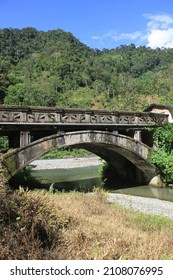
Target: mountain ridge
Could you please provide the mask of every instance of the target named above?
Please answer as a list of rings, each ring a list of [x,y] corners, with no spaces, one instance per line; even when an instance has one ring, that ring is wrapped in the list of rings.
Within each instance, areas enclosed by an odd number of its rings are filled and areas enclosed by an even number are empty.
[[[128,45],[123,45],[111,50],[105,49],[101,50],[93,49],[82,43],[71,34],[60,29],[45,31],[39,31],[32,27],[27,27],[22,29],[10,28],[0,29],[0,104],[38,106],[54,106],[70,108],[72,107],[81,108],[129,110],[141,110],[153,103],[173,105],[173,49],[153,49],[143,46],[137,47],[133,44]]]

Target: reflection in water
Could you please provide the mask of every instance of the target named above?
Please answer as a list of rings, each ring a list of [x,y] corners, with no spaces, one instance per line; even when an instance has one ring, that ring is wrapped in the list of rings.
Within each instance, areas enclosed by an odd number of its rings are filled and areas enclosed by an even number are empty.
[[[91,191],[94,186],[101,186],[101,180],[98,173],[98,166],[91,166],[93,167],[77,168],[70,169],[44,170],[34,170],[31,172],[32,176],[42,183],[45,187],[49,188],[50,184],[54,182],[54,188],[60,190],[64,189],[67,190],[71,190],[73,189],[83,191]],[[147,186],[134,186],[136,187],[119,188],[111,192],[126,194],[153,198],[157,198],[162,200],[173,201],[173,189],[167,188],[159,188]]]

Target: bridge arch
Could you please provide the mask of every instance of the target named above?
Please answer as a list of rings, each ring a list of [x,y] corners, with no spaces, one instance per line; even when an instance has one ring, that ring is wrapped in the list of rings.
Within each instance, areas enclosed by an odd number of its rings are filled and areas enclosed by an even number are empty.
[[[74,146],[79,148],[83,148],[92,152],[104,159],[117,169],[122,170],[122,175],[129,162],[135,168],[137,174],[131,174],[131,176],[136,176],[135,180],[141,183],[149,183],[152,178],[156,175],[155,169],[148,161],[151,150],[150,148],[141,142],[126,136],[105,131],[86,130],[88,131],[80,131],[61,133],[42,138],[27,145],[27,146],[10,151],[3,156],[2,160],[2,164],[5,170],[7,179],[9,179],[15,175],[19,171],[34,160],[40,157],[44,154],[56,148],[56,147],[60,148],[68,146]],[[134,169],[130,169],[130,172],[134,170]]]

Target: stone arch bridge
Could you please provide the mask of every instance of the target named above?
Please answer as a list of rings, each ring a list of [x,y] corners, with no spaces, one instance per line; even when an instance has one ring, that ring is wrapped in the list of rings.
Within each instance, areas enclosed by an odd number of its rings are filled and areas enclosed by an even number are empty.
[[[51,150],[57,147],[74,146],[78,148],[83,148],[90,151],[99,156],[111,164],[120,175],[125,178],[129,178],[135,184],[149,183],[156,174],[155,168],[149,162],[149,157],[152,150],[152,133],[147,129],[153,127],[165,125],[168,120],[168,116],[160,113],[142,112],[127,112],[107,111],[99,110],[97,111],[73,109],[65,109],[42,107],[3,106],[0,106],[0,136],[8,137],[9,141],[9,151],[2,156],[1,163],[7,179],[9,179],[31,162]]]

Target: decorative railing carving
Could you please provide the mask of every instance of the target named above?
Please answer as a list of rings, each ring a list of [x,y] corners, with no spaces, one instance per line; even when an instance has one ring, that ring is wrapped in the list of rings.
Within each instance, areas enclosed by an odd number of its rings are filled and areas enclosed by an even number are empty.
[[[122,112],[112,111],[94,110],[70,109],[66,109],[43,107],[28,107],[14,106],[10,106],[0,105],[0,124],[6,123],[6,124],[10,123],[33,124],[79,124],[91,124],[128,125],[150,126],[157,125],[164,125],[168,120],[168,115],[158,113],[144,112]]]

